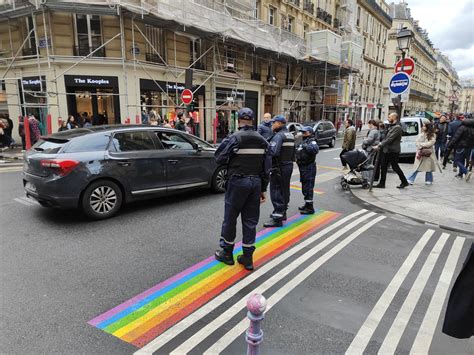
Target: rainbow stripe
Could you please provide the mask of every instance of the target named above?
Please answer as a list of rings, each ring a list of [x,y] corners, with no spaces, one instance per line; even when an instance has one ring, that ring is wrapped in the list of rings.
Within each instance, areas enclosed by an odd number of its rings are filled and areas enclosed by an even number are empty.
[[[142,347],[230,286],[246,276],[249,272],[238,264],[230,266],[217,262],[212,256],[159,284],[87,322],[102,330],[138,347]],[[256,249],[254,256],[254,263],[256,267],[261,265],[307,236],[312,234],[318,229],[337,218],[341,214],[334,212],[321,210],[317,210],[314,215],[303,216],[298,214],[290,218],[282,228],[273,228],[265,229],[257,234]],[[234,251],[234,255],[242,252],[241,243],[237,243]]]
[[[302,189],[302,187],[298,185],[290,185],[290,187],[291,189],[301,191]],[[320,195],[324,194],[324,191],[317,189],[315,189],[313,190],[315,194]]]

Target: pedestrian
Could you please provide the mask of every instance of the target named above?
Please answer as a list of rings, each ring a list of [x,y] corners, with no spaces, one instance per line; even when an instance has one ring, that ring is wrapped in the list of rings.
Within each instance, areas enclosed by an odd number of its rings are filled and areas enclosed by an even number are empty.
[[[425,172],[425,185],[432,185],[433,181],[433,173],[437,167],[441,171],[436,160],[434,147],[436,141],[436,137],[434,125],[428,120],[424,120],[422,127],[422,134],[417,137],[416,144],[417,150],[412,174],[407,178],[408,184],[413,185],[418,172]]]
[[[253,126],[254,114],[250,108],[243,108],[238,111],[238,132],[224,139],[215,152],[215,159],[218,164],[227,164],[228,170],[225,198],[224,219],[221,230],[220,249],[215,252],[215,259],[228,265],[234,265],[233,252],[236,235],[236,225],[238,216],[241,215],[242,227],[242,246],[243,254],[238,256],[237,261],[248,270],[253,270],[253,254],[255,250],[256,230],[260,212],[260,203],[265,202],[265,192],[268,185],[268,173],[271,163],[271,159],[268,150],[269,145],[264,138],[255,131]]]
[[[353,125],[353,121],[352,120],[348,118],[345,122],[345,128],[342,146],[342,150],[340,154],[340,157],[341,163],[343,167],[343,172],[347,172],[350,170],[349,169],[346,162],[342,156],[342,155],[348,151],[352,150],[355,148],[356,136],[356,131]]]
[[[454,149],[454,165],[457,166],[459,171],[455,178],[463,178],[464,174],[466,177],[466,181],[469,181],[472,173],[472,171],[468,171],[465,162],[473,159],[471,154],[474,147],[474,119],[464,119],[454,135],[449,141],[447,145],[445,158],[442,165],[446,165],[449,154]]]
[[[11,145],[13,145],[15,141],[14,140],[12,134],[14,128],[14,124],[12,120],[10,118],[8,114],[5,114],[3,118],[6,120],[7,124],[7,126],[5,130],[4,130],[6,135],[9,137],[11,141]]]
[[[91,120],[91,118],[90,117],[86,117],[84,120],[84,124],[83,127],[86,128],[91,127],[93,126]]]
[[[141,120],[142,124],[148,124],[149,120],[149,116],[147,114],[145,109],[144,108],[141,112]]]
[[[154,126],[158,126],[158,118],[157,120],[156,116],[152,116],[151,118],[150,116],[149,123],[150,125]]]
[[[369,120],[368,125],[369,130],[368,130],[367,134],[362,143],[362,149],[364,149],[368,154],[372,154],[373,150],[374,150],[373,147],[378,145],[380,142],[380,135],[381,137],[380,131],[379,131],[377,122],[373,119]]]
[[[383,151],[379,149],[375,149],[373,150],[374,158],[374,180],[372,181],[378,181],[380,177],[381,168],[383,157]],[[380,137],[379,140],[382,141],[385,139],[387,129],[383,121],[382,120],[378,122],[378,129]],[[374,148],[375,146],[371,147]]]
[[[445,115],[441,115],[439,120],[435,125],[435,131],[436,137],[435,150],[436,158],[439,159],[444,157],[448,135],[448,125],[447,120]]]
[[[76,118],[72,115],[69,115],[67,123],[67,127],[70,131],[70,129],[78,128],[79,126],[75,119]]]
[[[408,182],[398,163],[401,149],[400,143],[401,141],[403,131],[398,120],[398,114],[392,112],[388,117],[389,125],[384,138],[378,146],[374,147],[375,149],[383,151],[383,157],[381,165],[381,174],[379,183],[373,187],[380,188],[385,188],[386,177],[387,173],[388,165],[391,164],[392,168],[397,174],[402,182],[397,188],[404,188],[408,186]]]
[[[290,198],[290,185],[293,168],[293,164],[295,152],[295,139],[292,133],[289,132],[286,126],[286,120],[283,116],[279,115],[272,118],[272,127],[273,135],[269,141],[270,145],[269,151],[272,158],[272,165],[270,177],[270,195],[274,210],[271,216],[271,221],[265,223],[264,227],[281,227],[287,218],[287,211]]]
[[[296,160],[300,173],[300,180],[305,204],[299,208],[300,213],[304,215],[310,214],[314,214],[313,196],[314,194],[315,179],[317,170],[316,161],[316,156],[319,151],[319,147],[314,136],[314,132],[312,127],[307,126],[301,128],[300,131],[303,135],[303,139],[300,144],[296,147]]]
[[[183,112],[180,111],[177,115],[177,120],[175,125],[175,129],[186,132],[186,126],[184,117]]]
[[[30,140],[31,146],[35,144],[40,138],[41,134],[40,128],[40,124],[39,122],[34,115],[30,114],[28,118],[28,122],[30,130]]]
[[[270,113],[265,113],[263,117],[263,121],[258,127],[258,128],[257,132],[263,136],[267,140],[271,138],[273,134],[272,130],[271,115]]]
[[[58,131],[59,132],[68,130],[67,123],[68,122],[64,120],[60,120],[60,125]]]
[[[24,127],[24,119],[21,115],[19,118],[19,120],[18,133],[21,139],[22,143],[22,151],[23,153],[26,149],[26,143]]]
[[[10,147],[12,143],[11,139],[7,134],[6,132],[8,123],[5,119],[1,118],[0,121],[0,147],[2,150],[2,151],[6,150]]]
[[[359,117],[356,121],[356,130],[360,132],[361,132],[363,124],[361,119]]]
[[[455,119],[451,120],[453,121],[449,123],[448,128],[448,135],[449,137],[453,137],[455,134],[458,128],[462,125],[462,121],[464,118],[465,117],[461,114],[459,115],[457,115]]]

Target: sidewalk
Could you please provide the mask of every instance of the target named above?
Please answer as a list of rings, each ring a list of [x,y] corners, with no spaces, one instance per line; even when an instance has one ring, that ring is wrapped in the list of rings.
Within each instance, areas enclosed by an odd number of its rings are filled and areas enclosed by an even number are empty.
[[[370,192],[357,186],[351,187],[352,193],[360,199],[377,207],[421,221],[431,223],[447,229],[455,230],[474,234],[474,178],[468,183],[464,180],[454,179],[455,174],[452,170],[452,165],[448,165],[442,174],[438,172],[434,172],[434,183],[430,186],[424,184],[424,173],[419,173],[415,184],[404,189],[395,188],[400,182],[397,175],[393,172],[388,174],[385,189],[374,189]],[[412,164],[399,164],[407,176],[411,172]]]
[[[21,152],[21,148],[15,148],[13,149],[9,149],[2,151],[0,151],[0,169],[6,167],[17,166],[21,166],[23,163],[23,154],[25,154]]]

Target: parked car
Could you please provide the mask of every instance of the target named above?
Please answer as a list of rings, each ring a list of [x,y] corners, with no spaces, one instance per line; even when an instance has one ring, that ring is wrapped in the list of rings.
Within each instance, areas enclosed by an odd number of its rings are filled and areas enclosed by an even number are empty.
[[[156,197],[194,188],[211,188],[216,192],[223,192],[227,170],[226,166],[216,164],[214,157],[216,147],[192,135],[172,129],[149,126],[116,125],[82,128],[60,132],[42,138],[26,153],[23,171],[23,182],[26,195],[35,199],[43,206],[68,209],[79,208],[88,216],[94,219],[108,218],[116,214],[124,203],[139,199]]]
[[[303,123],[303,126],[312,126],[315,133],[315,137],[317,142],[319,146],[323,145],[327,145],[331,148],[335,146],[336,138],[336,129],[331,121],[323,120],[319,120],[321,121]]]

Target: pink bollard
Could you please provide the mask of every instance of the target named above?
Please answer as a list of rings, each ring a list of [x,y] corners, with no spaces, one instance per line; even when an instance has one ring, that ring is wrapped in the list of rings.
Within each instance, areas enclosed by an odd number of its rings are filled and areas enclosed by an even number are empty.
[[[246,333],[246,340],[248,344],[247,351],[247,355],[260,355],[260,345],[263,340],[263,332],[261,328],[261,323],[264,318],[264,312],[266,308],[266,300],[264,296],[259,294],[252,294],[247,301],[247,307],[248,311],[247,316],[250,320],[250,325]]]

